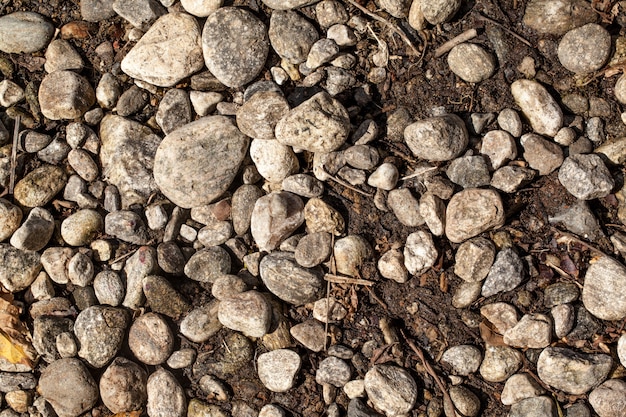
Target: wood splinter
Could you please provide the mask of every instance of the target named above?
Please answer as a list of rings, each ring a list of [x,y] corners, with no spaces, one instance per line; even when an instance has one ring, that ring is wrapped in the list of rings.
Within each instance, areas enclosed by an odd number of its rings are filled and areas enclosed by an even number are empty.
[[[453,38],[446,42],[436,49],[434,54],[435,58],[438,58],[445,54],[458,45],[468,41],[478,36],[478,33],[476,29],[470,29]]]

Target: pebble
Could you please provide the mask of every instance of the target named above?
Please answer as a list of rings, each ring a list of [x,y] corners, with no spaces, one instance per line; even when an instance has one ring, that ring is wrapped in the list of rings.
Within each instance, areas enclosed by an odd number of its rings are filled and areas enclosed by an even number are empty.
[[[517,146],[515,140],[511,134],[504,130],[493,130],[486,133],[483,137],[480,152],[486,156],[487,162],[491,170],[496,170],[504,166],[507,162],[515,160],[517,156]]]
[[[315,319],[323,323],[328,323],[339,322],[345,318],[347,314],[347,310],[335,298],[327,297],[316,301],[313,306],[312,314]]]
[[[231,222],[223,221],[217,221],[204,227],[198,231],[197,240],[206,247],[222,245],[223,244],[230,239],[233,234],[233,227]]]
[[[480,366],[480,374],[487,382],[503,382],[515,373],[522,366],[522,354],[518,351],[507,346],[497,346],[487,345],[485,351],[484,359]]]
[[[453,243],[460,243],[487,230],[500,228],[504,223],[505,219],[501,198],[496,191],[488,189],[466,189],[454,195],[447,206],[446,215],[446,225],[445,229],[446,235]]]
[[[72,246],[83,246],[92,242],[94,238],[102,232],[104,228],[104,222],[101,215],[97,211],[89,209],[84,209],[76,212],[65,219],[61,224],[61,236],[66,243]]]
[[[191,14],[198,17],[206,17],[213,13],[221,7],[223,3],[223,0],[181,0],[181,4],[186,11]]]
[[[224,85],[235,88],[240,87],[250,82],[257,76],[264,66],[269,50],[270,43],[265,25],[250,12],[242,8],[230,7],[221,7],[207,18],[202,34],[202,47],[206,65],[210,72]],[[242,55],[240,51],[247,51]]]
[[[275,138],[274,133],[276,125],[290,110],[288,102],[281,93],[273,91],[261,91],[256,93],[240,107],[238,108],[236,117],[237,125],[241,132],[252,138],[270,140]]]
[[[598,24],[590,23],[585,25],[571,30],[562,37],[558,47],[558,59],[563,66],[570,71],[577,74],[583,74],[598,70],[603,66],[609,57],[611,50],[611,37],[608,31]]]
[[[58,416],[77,416],[91,409],[97,403],[99,396],[98,387],[86,366],[78,359],[74,358],[58,359],[51,363],[42,372],[39,381],[39,386],[38,390],[41,395],[51,405]],[[59,381],[65,382],[60,385]]]
[[[211,288],[211,292],[214,297],[219,300],[226,300],[247,290],[247,284],[243,279],[236,275],[224,274],[215,280]]]
[[[535,171],[529,168],[514,166],[504,166],[493,173],[491,182],[491,186],[506,193],[512,193],[518,190],[521,186],[530,182],[535,176]]]
[[[44,269],[53,281],[59,284],[66,284],[70,281],[67,272],[67,264],[73,256],[75,252],[72,248],[52,247],[45,249],[41,256],[41,263]]]
[[[540,379],[545,383],[557,389],[570,394],[579,395],[584,394],[605,380],[612,366],[612,361],[611,356],[602,354],[586,354],[577,352],[568,348],[554,347],[548,347],[542,351],[538,358],[537,367],[537,372]]]
[[[265,251],[269,252],[276,248],[281,242],[292,234],[305,221],[304,212],[304,204],[300,198],[294,194],[286,192],[274,192],[258,199],[255,204],[252,212],[250,228],[253,237],[260,251]]]
[[[147,31],[160,16],[166,13],[166,11],[162,5],[157,0],[140,0],[122,1],[116,0],[113,4],[113,10],[120,16],[129,22],[133,27],[142,31]]]
[[[511,93],[524,114],[528,119],[535,133],[540,135],[555,136],[563,124],[563,116],[562,111],[558,104],[546,89],[536,81],[522,79],[514,82],[511,86]]]
[[[614,181],[611,174],[599,155],[595,154],[579,154],[577,155],[571,155],[565,159],[559,171],[559,182],[573,195],[579,199],[586,200],[601,198],[609,194],[615,185]]]
[[[585,200],[578,200],[570,206],[565,206],[564,210],[552,217],[548,217],[549,223],[561,223],[568,230],[578,235],[590,240],[597,240],[604,236],[604,234],[596,217]]]
[[[16,12],[0,17],[0,51],[7,53],[32,53],[45,48],[53,37],[54,33],[54,26],[39,14],[31,12]]]
[[[275,133],[277,140],[283,144],[307,151],[318,153],[327,153],[335,150],[345,143],[350,131],[350,122],[348,112],[342,104],[325,92],[320,92],[293,109],[277,123]]]
[[[414,156],[430,161],[449,161],[459,156],[465,149],[468,143],[468,134],[467,129],[462,119],[455,115],[451,114],[430,118],[418,121],[407,126],[404,131],[404,137],[406,142]]]
[[[26,207],[35,207],[44,206],[50,202],[63,188],[68,180],[64,170],[57,166],[44,164],[28,173],[15,185],[14,196],[17,202]]]
[[[22,211],[18,206],[13,204],[4,198],[0,198],[0,242],[5,240],[12,236],[12,235],[19,227],[23,216]]]
[[[397,168],[394,164],[386,162],[380,165],[369,177],[367,181],[368,185],[384,190],[389,191],[394,189],[396,185],[399,178],[399,173]]]
[[[185,417],[187,409],[186,399],[184,391],[173,374],[164,369],[159,369],[149,376],[146,389],[147,393],[147,413],[149,417]]]
[[[330,257],[332,249],[332,237],[329,233],[323,232],[318,232],[316,233],[308,234],[301,239],[298,243],[295,252],[295,259],[301,266],[308,267],[313,267],[320,264]]]
[[[67,264],[67,274],[71,283],[77,286],[84,287],[92,283],[94,276],[94,266],[90,257],[81,252],[77,252],[70,260]]]
[[[535,397],[524,399],[512,406],[509,413],[509,417],[557,417],[556,408],[552,398],[545,396],[538,396],[540,397]]]
[[[503,336],[503,342],[512,347],[537,349],[538,348],[544,348],[550,345],[552,333],[552,320],[547,316],[543,314],[525,314],[515,326],[506,331]]]
[[[122,93],[122,88],[117,78],[112,73],[104,73],[102,76],[96,88],[95,92],[97,101],[100,106],[106,109],[111,109],[115,106]]]
[[[312,302],[320,298],[324,287],[321,269],[313,268],[305,268],[298,265],[292,254],[284,252],[273,252],[262,259],[260,265],[260,275],[263,282],[270,292],[271,292],[279,298],[289,303],[297,306]]]
[[[309,319],[297,324],[290,328],[290,333],[295,340],[302,344],[305,348],[314,352],[321,352],[324,348],[324,342],[326,338],[326,335],[324,327],[319,321]]]
[[[410,374],[404,369],[394,365],[375,365],[365,374],[364,381],[365,389],[369,399],[376,409],[383,411],[387,415],[402,415],[408,413],[414,406],[416,402],[418,393],[416,382]]]
[[[462,416],[474,417],[478,415],[481,407],[480,401],[476,395],[472,391],[462,386],[453,386],[449,388],[449,394],[454,406]]]
[[[51,298],[55,296],[55,291],[51,280],[48,275],[45,271],[41,271],[33,282],[30,287],[31,292],[35,300],[46,300]]]
[[[495,247],[491,241],[482,237],[478,237],[469,240],[461,244],[458,249],[455,258],[454,273],[467,282],[476,282],[481,281],[486,278],[493,263],[495,256]]]
[[[252,215],[253,213],[256,201],[263,196],[263,191],[254,185],[248,184],[244,184],[237,189],[233,194],[231,201],[232,208],[231,206],[233,229],[237,235],[242,235],[246,233],[250,227]]]
[[[242,333],[247,336],[260,338],[269,332],[272,315],[272,310],[271,306],[265,297],[257,291],[252,290],[233,295],[226,299],[221,300],[218,311],[218,319],[223,326]]]
[[[347,414],[348,417],[381,417],[382,415],[369,407],[359,398],[352,398],[348,405]]]
[[[470,83],[477,83],[485,80],[491,77],[495,70],[495,61],[492,55],[487,52],[479,45],[471,43],[463,43],[456,46],[449,52],[447,61],[451,71],[463,80]]]
[[[598,259],[589,266],[585,275],[585,280],[582,293],[582,300],[585,307],[590,313],[599,318],[605,320],[620,320],[626,317],[626,300],[622,295],[621,289],[626,285],[626,267],[614,259],[606,256]]]
[[[351,374],[352,372],[348,363],[341,359],[331,356],[322,360],[318,365],[315,377],[317,383],[321,385],[327,384],[340,388],[344,387],[350,380]]]
[[[152,230],[159,230],[164,229],[168,221],[168,216],[166,210],[162,204],[152,204],[145,208],[144,213],[145,219],[146,217],[148,227]]]
[[[209,92],[195,91],[196,90],[189,92],[189,98],[194,110],[198,115],[202,117],[208,115],[216,110],[218,104],[224,100],[224,96],[220,93],[214,92]]]
[[[539,175],[547,175],[561,166],[564,159],[563,152],[560,146],[553,142],[549,141],[538,135],[530,133],[522,136],[520,142],[524,149],[524,158],[530,167],[538,171]]]
[[[433,266],[438,257],[438,251],[433,242],[432,237],[429,233],[422,231],[418,231],[410,234],[407,238],[404,250],[404,264],[410,274],[415,275],[420,275],[424,273]]]
[[[71,148],[61,137],[55,137],[52,141],[48,146],[36,153],[41,160],[50,164],[57,165],[61,163],[67,156]]]
[[[109,270],[105,270],[98,273],[95,277],[93,284],[93,286],[96,297],[101,304],[109,305],[115,307],[120,305],[124,298],[124,285],[122,280],[118,273]]]
[[[123,241],[138,245],[142,245],[148,243],[148,232],[142,218],[134,212],[129,210],[122,210],[106,214],[104,222],[104,227],[105,233],[118,239]]]
[[[555,1],[543,0],[533,0],[527,5],[523,19],[524,24],[537,32],[557,35],[559,36],[564,34],[570,30],[588,23],[594,22],[598,19],[592,7],[586,2],[582,0],[559,0]]]
[[[10,240],[11,245],[21,250],[28,251],[38,251],[42,249],[46,246],[53,234],[55,226],[54,219],[51,213],[47,210],[40,207],[35,207],[30,212],[27,218],[24,222],[13,234]]]
[[[626,103],[626,76],[622,75],[621,75],[616,82],[614,86],[614,91],[615,97],[617,101],[623,104]]]
[[[445,230],[445,212],[446,208],[444,202],[437,196],[429,192],[422,193],[419,203],[419,213],[433,235],[440,236],[444,234]]]
[[[118,115],[124,117],[139,113],[148,103],[149,97],[147,92],[136,85],[135,84],[121,94],[117,102],[115,109]]]
[[[128,335],[128,344],[135,357],[143,363],[150,365],[157,365],[165,362],[173,351],[174,337],[166,321],[158,313],[146,313],[135,320],[131,326]]]
[[[44,65],[46,72],[51,73],[60,70],[73,70],[80,71],[84,65],[81,57],[78,53],[68,41],[62,39],[58,39],[53,41],[49,44],[45,54],[46,61]]]
[[[345,237],[337,240],[336,239],[333,250],[334,260],[337,273],[352,276],[359,276],[359,268],[364,262],[372,256],[373,252],[371,245],[365,238],[359,235],[349,235]]]
[[[599,117],[592,117],[587,120],[585,128],[588,139],[595,145],[599,145],[603,143],[606,139],[606,135],[604,131],[603,120]]]
[[[182,295],[177,291],[173,287],[166,278],[156,275],[149,275],[142,280],[143,290],[147,300],[147,305],[149,305],[152,311],[176,319],[185,313],[190,310],[190,305]]]
[[[301,357],[295,352],[288,349],[278,349],[270,352],[264,353],[258,356],[257,363],[257,370],[259,378],[265,387],[273,392],[285,392],[289,390],[294,386],[296,377],[300,369],[301,363]]]
[[[342,24],[348,22],[348,14],[343,4],[336,0],[324,0],[316,4],[315,10],[317,21],[322,28],[327,28],[335,24]]]
[[[496,255],[495,261],[491,267],[483,285],[482,294],[485,298],[499,293],[512,290],[518,286],[524,278],[524,267],[521,259],[517,253],[511,248],[505,248]]]
[[[340,50],[339,46],[333,39],[323,38],[312,44],[306,60],[303,64],[308,71],[313,71],[324,64],[333,60],[338,54]]]
[[[619,379],[611,379],[606,381],[592,391],[589,395],[589,402],[597,414],[601,417],[616,417],[623,416],[626,412],[626,382]]]
[[[121,347],[129,324],[130,318],[125,310],[117,308],[105,306],[94,306],[86,309],[81,312],[76,319],[74,330],[77,339],[80,345],[78,356],[85,360],[92,366],[96,368],[100,368],[104,366],[113,359]]]
[[[620,361],[623,366],[626,364],[626,334],[622,334],[622,336],[618,339],[617,348],[617,353]]]
[[[297,12],[290,10],[276,10],[271,13],[268,35],[272,47],[280,57],[295,65],[305,62],[312,45],[319,39],[319,35],[314,25],[307,20]]]
[[[482,282],[469,282],[463,281],[456,289],[453,295],[452,304],[455,308],[459,308],[459,309],[468,307],[476,301],[480,296],[482,286]]]
[[[345,220],[339,212],[320,198],[312,198],[307,201],[304,211],[304,216],[308,233],[327,232],[338,236],[344,233],[345,225]]]
[[[166,136],[158,147],[154,160],[154,179],[163,193],[173,202],[180,207],[187,208],[209,204],[223,194],[232,182],[245,155],[248,145],[248,139],[239,131],[231,120],[224,116],[209,116],[188,124]],[[211,166],[210,170],[203,167]]]
[[[191,311],[180,323],[180,330],[181,334],[193,342],[198,343],[203,343],[219,331],[222,327],[222,326],[218,319],[218,313],[219,303],[216,299]]]
[[[193,17],[182,13],[168,13],[158,19],[141,38],[123,59],[121,63],[121,68],[123,72],[132,77],[160,87],[169,87],[201,69],[203,65],[202,45],[199,25]]]
[[[380,273],[385,278],[393,280],[399,283],[405,283],[408,279],[408,272],[404,264],[404,254],[398,249],[390,249],[381,256],[378,261],[377,266]]]
[[[17,84],[8,80],[0,81],[0,106],[8,108],[16,104],[24,99],[24,90]]]
[[[490,181],[490,177],[488,163],[482,155],[478,155],[476,156],[465,156],[454,159],[447,168],[446,174],[450,180],[464,188],[474,188],[489,185]]]
[[[173,88],[166,92],[159,104],[155,117],[157,123],[161,128],[165,134],[169,134],[176,129],[185,125],[192,121],[192,113],[189,95],[185,90]]]
[[[185,265],[184,272],[186,276],[195,281],[209,283],[213,283],[220,275],[230,273],[231,269],[231,258],[228,252],[221,247],[217,246],[199,250],[191,256]]]
[[[344,392],[350,399],[357,398],[363,398],[366,394],[364,384],[364,380],[360,379],[352,380],[347,382],[343,387]]]
[[[378,165],[379,159],[379,154],[376,148],[366,145],[355,145],[348,148],[344,151],[344,157],[347,164],[355,168],[363,170],[372,170]]]
[[[30,390],[35,388],[37,384],[37,380],[33,374],[29,373],[23,373],[1,372],[0,375],[0,392],[6,393],[8,392],[20,390]]]
[[[380,7],[387,12],[392,16],[399,19],[407,17],[410,5],[409,2],[402,0],[380,0]]]
[[[68,162],[77,174],[86,181],[92,182],[96,180],[98,176],[98,168],[92,157],[91,157],[87,151],[80,149],[72,149],[68,155]]]
[[[336,24],[330,27],[329,27],[326,34],[327,38],[333,40],[340,47],[347,47],[356,45],[358,40],[353,30],[349,27],[345,25],[341,24]]]
[[[502,130],[507,132],[514,137],[520,137],[522,134],[522,123],[518,112],[510,108],[506,108],[501,110],[498,116],[497,120],[498,124]]]
[[[576,301],[579,296],[579,292],[578,288],[574,283],[564,282],[560,282],[549,285],[544,291],[544,303],[546,307],[553,307],[559,305]]]
[[[147,399],[147,393],[146,389],[147,379],[146,371],[136,363],[122,357],[117,357],[113,361],[107,368],[100,379],[99,385],[100,391],[100,395],[105,406],[113,413],[119,413],[130,412],[141,409],[144,405]]]
[[[441,362],[451,367],[454,374],[457,375],[466,376],[475,372],[479,369],[482,359],[481,351],[476,346],[470,345],[459,345],[448,348],[441,357]]]
[[[204,375],[201,379],[200,377],[199,385],[202,391],[207,394],[208,398],[213,398],[219,401],[225,401],[229,400],[230,396],[227,388],[223,382],[215,377],[211,375]]]
[[[507,380],[502,391],[501,398],[501,402],[505,405],[512,405],[521,401],[522,400],[529,398],[537,397],[544,394],[545,390],[527,373],[520,373],[512,376]]]
[[[409,188],[403,188],[399,189],[394,189],[389,192],[387,198],[387,205],[393,212],[400,223],[406,226],[415,227],[423,225],[424,221],[420,213],[420,206],[418,200],[413,195]]]
[[[422,7],[421,8],[426,20],[433,25],[436,25],[450,21],[459,9],[461,5],[461,0],[435,0],[433,1],[421,2]]]
[[[562,304],[552,308],[551,313],[554,323],[554,329],[555,335],[559,338],[565,337],[572,329],[574,325],[575,321],[575,310],[571,305],[567,304]]]
[[[299,162],[291,147],[284,145],[273,139],[269,140],[257,139],[252,139],[250,146],[250,156],[258,170],[259,174],[271,183],[281,183],[283,179],[298,171],[299,167]]]
[[[42,267],[39,254],[36,252],[20,250],[8,244],[0,244],[0,282],[9,292],[17,292],[26,289],[36,278]]]
[[[49,119],[55,120],[68,119],[75,119],[81,117],[95,102],[95,93],[87,79],[71,71],[62,70],[52,73],[45,76],[41,83],[38,94],[38,98],[43,115]]]
[[[287,191],[300,196],[310,198],[315,197],[319,197],[323,194],[324,188],[324,184],[313,176],[301,173],[300,174],[296,174],[286,177],[282,182],[282,187],[283,191]]]
[[[321,181],[327,181],[343,167],[346,165],[344,155],[342,151],[337,151],[335,152],[315,152],[313,156],[313,173],[316,178]]]

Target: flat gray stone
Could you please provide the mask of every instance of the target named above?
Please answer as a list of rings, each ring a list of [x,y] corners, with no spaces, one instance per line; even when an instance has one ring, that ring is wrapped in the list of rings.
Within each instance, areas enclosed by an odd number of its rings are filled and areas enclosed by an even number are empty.
[[[280,57],[287,60],[293,64],[299,64],[305,61],[312,45],[320,38],[315,26],[298,13],[290,10],[284,11],[277,10],[272,13],[270,18],[269,33],[269,39],[272,47]]]
[[[318,268],[304,268],[297,264],[292,254],[281,252],[275,252],[266,256],[261,260],[260,267],[260,276],[268,290],[284,301],[297,306],[312,302],[320,298],[322,295],[324,284],[322,277],[322,270]]]
[[[522,400],[515,404],[513,404],[509,413],[509,417],[556,417],[556,407],[552,398],[545,396],[539,396],[537,397],[527,398]]]
[[[485,298],[496,294],[500,292],[504,292],[509,291],[515,288],[521,283],[524,278],[524,269],[523,264],[518,254],[511,248],[505,248],[496,255],[495,261],[491,267],[483,285],[482,294]]]
[[[608,31],[598,24],[590,23],[583,26],[571,30],[562,37],[557,50],[559,60],[566,69],[577,74],[582,74],[598,70],[604,65],[609,57],[611,49],[611,37]]]
[[[468,134],[467,129],[464,123],[458,116],[451,114],[426,119],[418,121],[407,126],[404,131],[404,138],[411,151],[416,157],[430,161],[446,161],[451,160],[459,156],[465,149],[468,143]]]
[[[579,199],[584,200],[590,200],[596,198],[601,198],[609,194],[615,185],[615,182],[606,166],[599,155],[595,154],[579,154],[577,155],[570,155],[562,164],[558,175],[560,183],[573,195]]]
[[[579,395],[584,394],[605,380],[612,366],[612,361],[611,356],[603,354],[586,354],[577,352],[568,348],[548,347],[541,352],[537,364],[537,370],[539,378],[545,383],[555,388],[570,394]]]
[[[8,53],[32,53],[40,50],[46,47],[54,35],[54,26],[50,23],[42,16],[33,12],[16,12],[0,17],[0,51]]]
[[[154,178],[162,193],[180,207],[189,208],[208,204],[221,196],[228,188],[232,182],[246,153],[248,146],[248,139],[241,133],[230,119],[224,116],[209,116],[188,124],[166,136],[157,149],[154,161]]]
[[[590,313],[599,318],[605,320],[620,320],[626,317],[626,295],[623,290],[626,283],[626,267],[614,259],[609,257],[601,257],[591,264],[585,275],[585,280],[582,293],[582,300],[585,307]]]
[[[404,369],[393,365],[374,365],[365,375],[364,379],[365,389],[369,399],[377,409],[381,410],[387,415],[402,415],[408,413],[414,406],[417,399],[418,392],[416,383],[412,376]]]

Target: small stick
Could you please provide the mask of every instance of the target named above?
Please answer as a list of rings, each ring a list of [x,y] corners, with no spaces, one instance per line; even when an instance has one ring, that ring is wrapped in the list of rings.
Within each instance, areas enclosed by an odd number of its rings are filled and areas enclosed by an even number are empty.
[[[351,284],[358,285],[371,286],[375,284],[373,281],[348,277],[340,276],[333,274],[325,274],[324,279],[329,282],[343,284]]]
[[[401,328],[401,333],[405,340],[421,361],[424,367],[426,372],[433,378],[440,389],[442,391],[444,404],[444,412],[447,417],[455,417],[456,415],[455,408],[453,403],[444,383],[434,370],[430,364],[426,359],[421,349],[414,344],[413,341],[408,338]]]
[[[9,189],[8,193],[13,194],[15,183],[15,178],[17,166],[17,157],[18,139],[20,126],[21,116],[17,115],[15,119],[15,124],[14,128],[13,141],[11,156],[11,169],[10,176]]]
[[[405,33],[401,30],[395,25],[387,20],[371,12],[353,0],[344,0],[346,1],[370,17],[386,25],[393,31],[399,35],[403,40],[411,49],[415,55],[419,55],[419,51],[415,47]]]
[[[375,196],[371,194],[361,190],[340,179],[329,173],[322,167],[323,172],[331,179],[341,185],[349,189],[367,197],[372,198]]]
[[[334,253],[334,248],[335,238],[334,234],[331,234],[331,246],[333,249],[331,253],[330,264],[332,274],[336,274],[336,263]],[[329,333],[329,320],[326,320],[324,328],[324,351],[327,352],[327,345]],[[326,313],[328,319],[329,315],[329,307],[328,298],[330,294],[331,281],[327,280],[326,290],[327,304],[327,309]]]
[[[460,44],[470,40],[479,35],[476,29],[469,29],[455,37],[446,42],[436,49],[434,55],[436,59],[448,52],[456,46]]]
[[[568,245],[572,243],[577,243],[587,248],[596,256],[604,256],[608,257],[608,255],[599,249],[569,233],[561,231],[554,227],[550,227],[552,231],[560,235],[561,236],[556,239],[557,243],[564,243]]]
[[[477,13],[480,19],[484,20],[495,25],[499,27],[526,45],[532,48],[532,44],[524,38],[513,31],[509,29],[505,26],[494,20],[488,17],[481,14],[482,13]]]

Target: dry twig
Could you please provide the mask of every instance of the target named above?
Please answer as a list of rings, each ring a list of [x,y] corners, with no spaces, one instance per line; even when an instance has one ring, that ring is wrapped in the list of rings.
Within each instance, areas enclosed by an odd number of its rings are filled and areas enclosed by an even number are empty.
[[[588,249],[592,252],[593,256],[598,257],[603,257],[608,255],[599,249],[595,247],[589,243],[584,241],[580,239],[574,235],[560,230],[554,227],[551,227],[551,230],[560,236],[556,239],[557,243],[562,243],[568,245],[575,243],[579,244]]]
[[[373,19],[378,21],[388,26],[391,30],[399,35],[403,40],[411,49],[416,56],[421,54],[419,52],[405,33],[395,25],[389,21],[371,12],[353,0],[343,0],[346,1]]]
[[[342,186],[358,193],[367,197],[372,198],[374,197],[374,195],[361,190],[340,179],[333,175],[329,173],[322,167],[323,172],[331,179]]]
[[[422,350],[414,344],[414,342],[407,337],[403,330],[400,330],[402,335],[407,342],[409,346],[415,353],[418,357],[422,363],[426,372],[435,380],[435,382],[443,394],[444,410],[446,417],[455,417],[456,415],[455,408],[444,383],[434,370],[430,364],[426,359],[424,355]]]
[[[503,30],[505,31],[529,47],[533,47],[531,43],[524,38],[500,23],[488,17],[481,14],[482,13],[477,13],[477,14],[480,19],[495,25],[499,27]]]
[[[341,276],[333,274],[325,274],[324,278],[327,282],[331,283],[348,284],[359,285],[370,286],[374,285],[374,282],[367,280]]]
[[[436,49],[434,55],[436,59],[448,52],[456,46],[460,44],[468,41],[476,37],[478,33],[476,29],[470,29],[465,31],[457,36],[451,39],[440,46]]]

